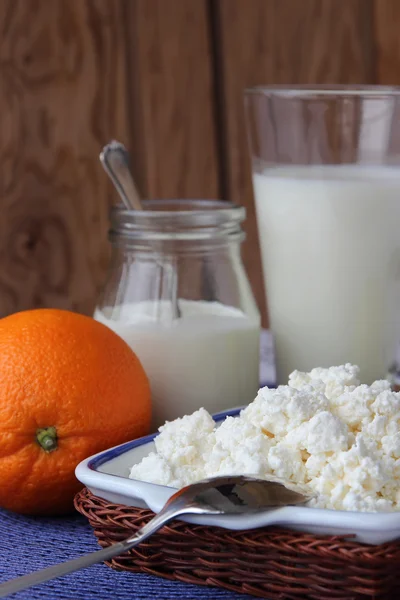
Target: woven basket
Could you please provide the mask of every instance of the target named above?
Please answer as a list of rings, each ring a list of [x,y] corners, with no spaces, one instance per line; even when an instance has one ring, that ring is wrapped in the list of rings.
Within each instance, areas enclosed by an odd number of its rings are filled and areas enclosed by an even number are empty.
[[[189,583],[215,586],[272,600],[320,600],[393,599],[400,598],[400,543],[392,542],[377,546],[361,545],[345,537],[327,536],[321,537],[275,528],[267,528],[237,532],[214,527],[193,525],[175,520],[130,552],[107,563],[114,568],[137,572],[144,572],[163,577]],[[75,507],[82,514],[87,517],[101,546],[105,547],[129,536],[148,521],[154,514],[149,510],[113,504],[92,494],[86,488],[75,497]]]

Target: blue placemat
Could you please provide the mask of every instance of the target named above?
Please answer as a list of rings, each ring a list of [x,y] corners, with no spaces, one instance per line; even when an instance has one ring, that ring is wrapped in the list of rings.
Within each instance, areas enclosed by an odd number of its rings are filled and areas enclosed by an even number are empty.
[[[84,517],[77,515],[65,518],[29,518],[0,510],[0,580],[3,581],[77,556],[81,554],[100,549],[91,528]],[[36,600],[40,599],[55,600],[165,600],[248,600],[253,597],[243,594],[238,594],[212,587],[207,587],[185,584],[147,575],[116,571],[103,564],[100,564],[48,582],[12,596],[16,600]]]

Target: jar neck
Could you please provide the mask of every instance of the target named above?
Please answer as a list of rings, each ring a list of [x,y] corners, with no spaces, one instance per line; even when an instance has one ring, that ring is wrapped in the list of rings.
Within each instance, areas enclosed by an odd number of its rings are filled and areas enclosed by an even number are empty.
[[[189,252],[193,250],[202,250],[213,249],[241,242],[245,238],[240,224],[245,220],[245,208],[226,201],[196,200],[184,200],[180,201],[162,200],[143,201],[144,211],[127,210],[121,206],[114,207],[111,212],[111,219],[110,240],[115,245],[134,249],[180,252]]]

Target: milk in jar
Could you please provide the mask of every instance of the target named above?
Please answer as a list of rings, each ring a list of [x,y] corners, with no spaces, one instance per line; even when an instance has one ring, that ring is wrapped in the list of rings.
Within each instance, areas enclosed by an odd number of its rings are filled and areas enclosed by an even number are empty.
[[[168,318],[166,325],[155,319],[151,302],[125,306],[123,317],[117,321],[109,320],[100,309],[95,312],[95,318],[112,329],[122,337],[136,353],[150,379],[153,408],[153,420],[156,425],[194,411],[201,406],[212,412],[245,404],[254,399],[258,390],[259,320],[249,318],[241,310],[213,302],[179,300],[181,318],[171,323]],[[172,309],[169,302],[160,307],[163,312],[168,312]]]
[[[93,316],[120,335],[138,356],[150,380],[153,412],[153,430],[170,420],[204,407],[211,413],[247,404],[254,399],[259,387],[260,318],[240,256],[240,245],[244,237],[240,226],[246,214],[243,207],[221,201],[176,201],[172,209],[172,201],[147,201],[144,211],[128,211],[119,207],[112,209],[110,238],[113,246],[113,253],[107,281]]]

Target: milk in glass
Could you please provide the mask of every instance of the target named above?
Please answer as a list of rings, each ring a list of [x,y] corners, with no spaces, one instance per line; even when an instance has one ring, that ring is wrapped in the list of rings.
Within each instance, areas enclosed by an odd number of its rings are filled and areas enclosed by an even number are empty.
[[[285,382],[292,369],[307,370],[317,365],[328,366],[351,362],[361,366],[360,378],[367,383],[385,377],[394,357],[396,346],[400,338],[400,169],[387,167],[349,166],[328,166],[271,168],[253,175],[257,216],[271,325],[276,341],[278,382]]]

